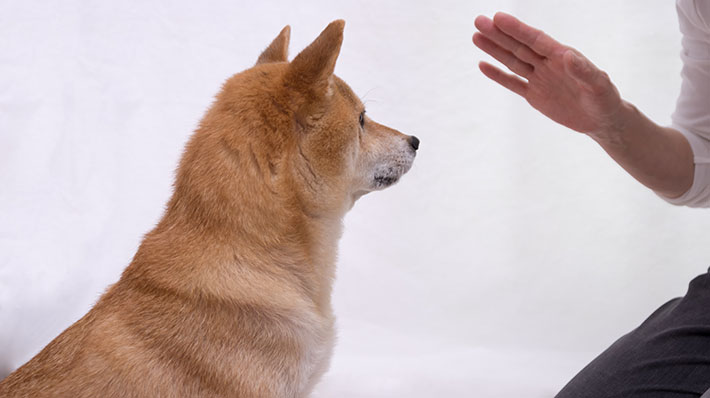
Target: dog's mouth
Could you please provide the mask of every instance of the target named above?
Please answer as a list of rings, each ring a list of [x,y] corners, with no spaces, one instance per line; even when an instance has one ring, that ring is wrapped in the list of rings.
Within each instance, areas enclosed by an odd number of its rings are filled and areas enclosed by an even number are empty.
[[[385,167],[382,167],[375,171],[372,184],[374,190],[380,190],[393,185],[398,182],[403,175],[411,168],[413,161],[413,157],[409,159],[399,159],[395,163]]]
[[[375,175],[374,179],[374,183],[375,189],[382,189],[390,186],[395,184],[399,180],[400,176],[390,175]]]

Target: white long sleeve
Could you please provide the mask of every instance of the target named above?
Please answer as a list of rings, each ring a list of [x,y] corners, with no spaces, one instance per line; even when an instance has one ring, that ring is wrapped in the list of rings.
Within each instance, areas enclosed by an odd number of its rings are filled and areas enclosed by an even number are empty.
[[[664,198],[670,203],[695,207],[710,207],[710,0],[677,0],[676,4],[681,32],[683,36],[681,57],[683,62],[681,91],[672,118],[672,127],[680,131],[687,139],[693,151],[695,170],[693,183],[690,189],[680,197],[674,199]]]

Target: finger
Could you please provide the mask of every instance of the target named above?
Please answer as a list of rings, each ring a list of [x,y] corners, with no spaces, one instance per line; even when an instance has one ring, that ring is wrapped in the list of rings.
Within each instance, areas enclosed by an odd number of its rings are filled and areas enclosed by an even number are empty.
[[[473,35],[473,41],[476,46],[493,57],[494,58],[502,63],[512,71],[517,74],[523,77],[528,77],[534,70],[533,66],[522,61],[514,55],[479,33]]]
[[[477,29],[485,36],[492,41],[508,51],[524,62],[534,65],[545,59],[533,51],[526,45],[504,33],[497,27],[495,25],[491,19],[481,15],[476,18],[474,22]]]
[[[568,72],[578,81],[586,87],[596,93],[601,93],[609,89],[611,83],[608,75],[595,66],[594,64],[585,57],[574,50],[570,49],[563,54],[563,61]]]
[[[547,57],[563,46],[551,37],[540,30],[527,25],[511,15],[501,12],[497,12],[493,19],[495,25],[504,33],[526,45],[535,52],[543,57]]]
[[[497,83],[523,97],[527,91],[527,83],[516,76],[508,74],[496,67],[485,62],[479,62],[479,68],[484,75]]]

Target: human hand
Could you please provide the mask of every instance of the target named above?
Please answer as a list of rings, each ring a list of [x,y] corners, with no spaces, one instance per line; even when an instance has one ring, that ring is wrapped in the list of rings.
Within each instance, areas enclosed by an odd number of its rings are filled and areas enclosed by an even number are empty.
[[[526,99],[529,104],[554,121],[574,130],[600,138],[620,130],[624,123],[622,108],[623,102],[616,87],[612,84],[607,74],[599,69],[575,49],[561,44],[543,32],[525,24],[511,15],[499,12],[492,19],[479,15],[474,22],[478,31],[473,36],[474,44],[510,69],[516,75],[511,75],[485,62],[480,62],[479,67],[484,75]]]

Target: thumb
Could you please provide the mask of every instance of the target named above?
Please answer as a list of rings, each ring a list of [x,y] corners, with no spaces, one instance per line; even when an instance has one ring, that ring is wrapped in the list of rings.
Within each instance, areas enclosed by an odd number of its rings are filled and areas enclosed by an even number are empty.
[[[569,74],[585,86],[596,91],[607,89],[608,81],[605,74],[594,65],[584,56],[571,49],[568,49],[563,56],[565,66]]]

